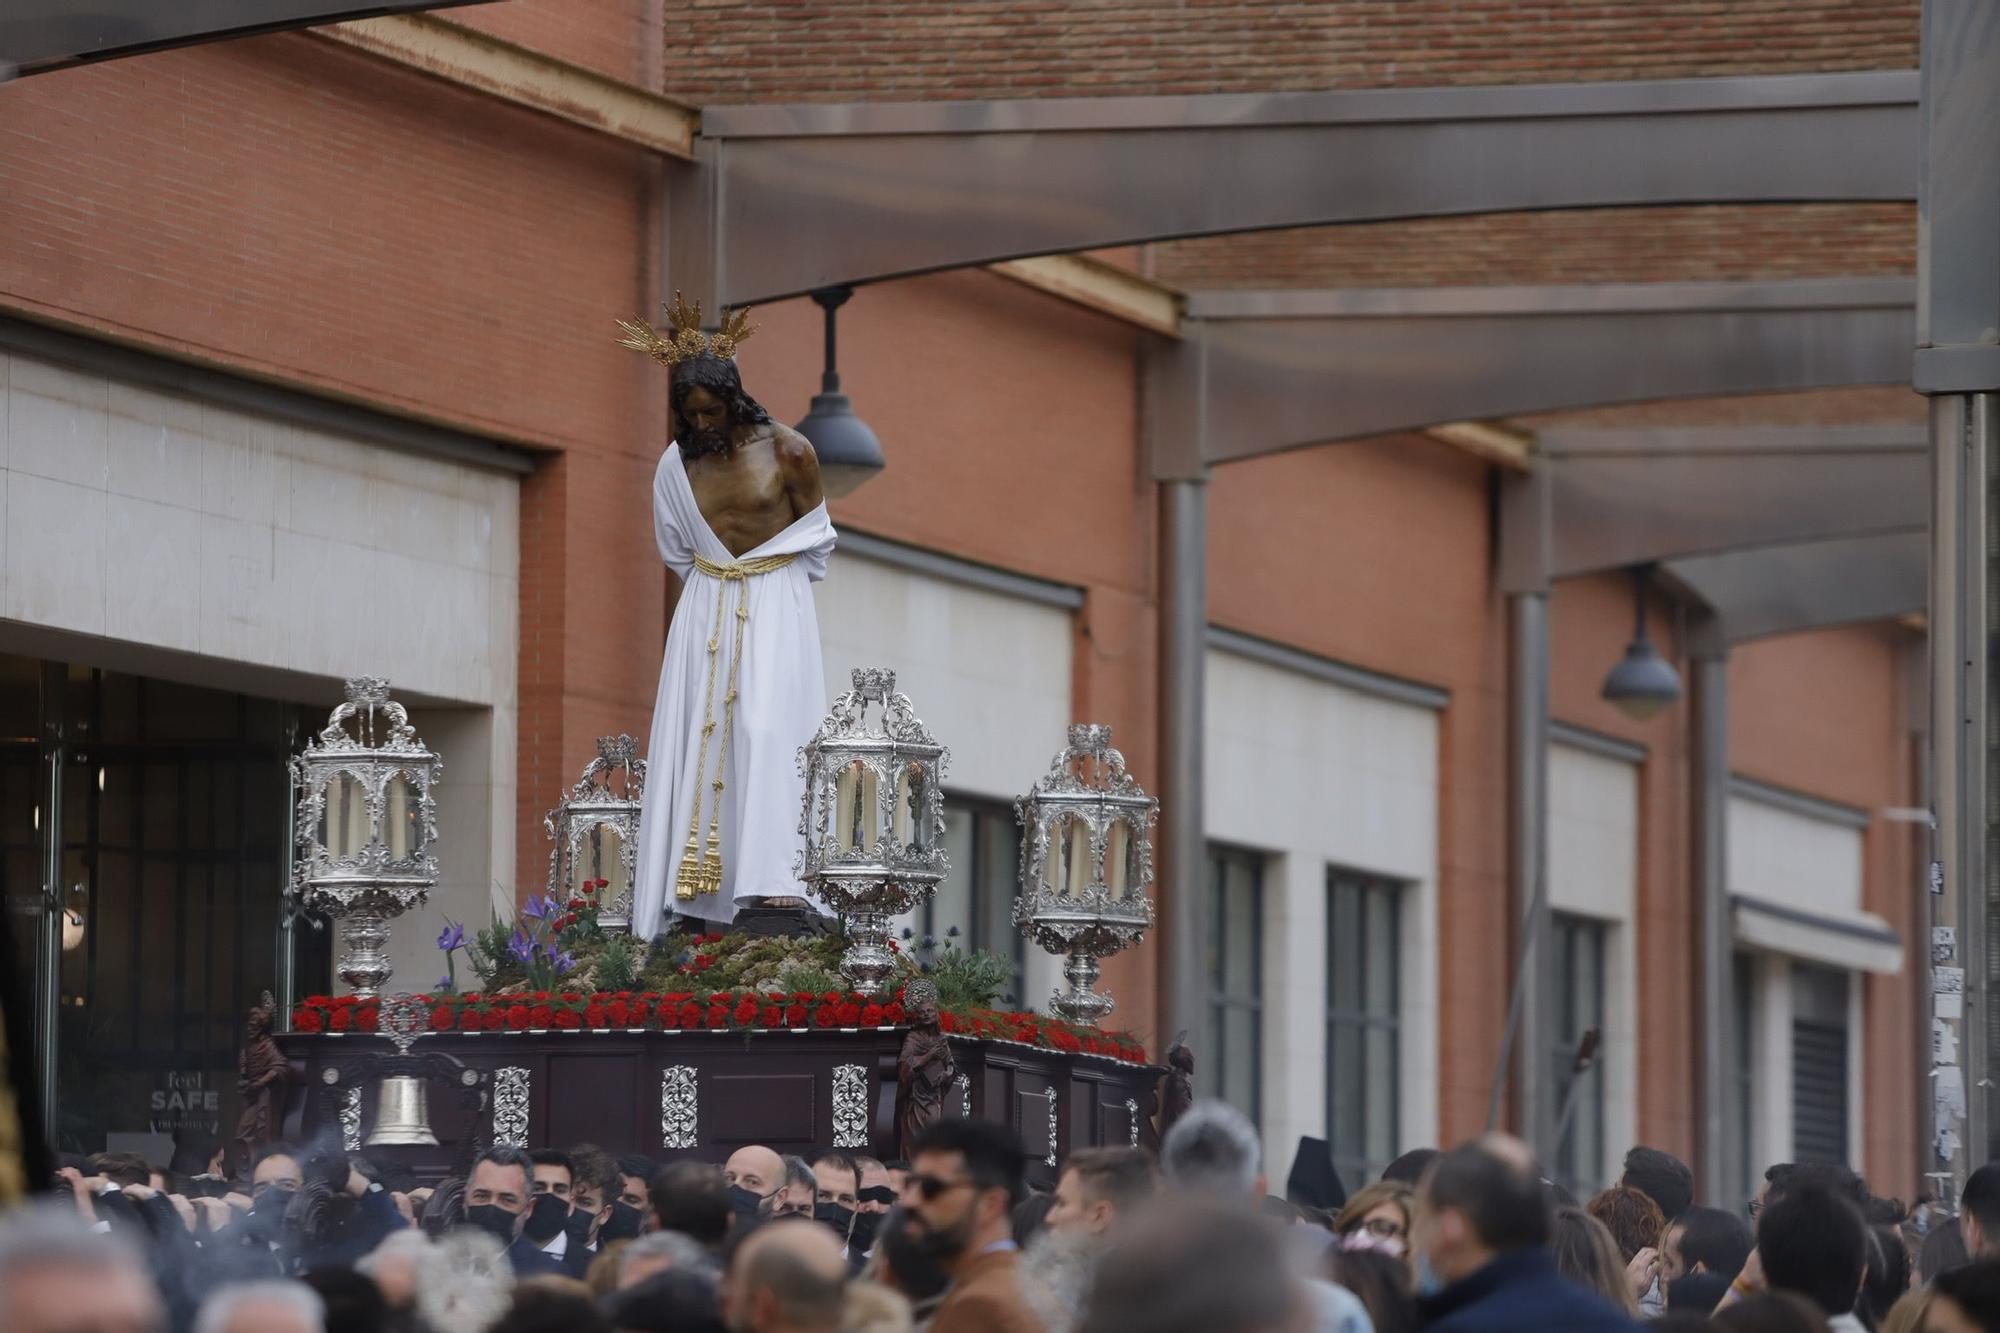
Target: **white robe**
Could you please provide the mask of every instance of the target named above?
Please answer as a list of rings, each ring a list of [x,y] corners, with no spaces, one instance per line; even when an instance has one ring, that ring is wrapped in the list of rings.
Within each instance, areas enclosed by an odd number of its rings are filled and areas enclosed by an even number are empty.
[[[673,911],[726,925],[745,898],[790,895],[811,898],[795,876],[804,788],[796,753],[811,737],[827,710],[820,643],[811,583],[823,579],[837,537],[823,503],[750,552],[734,557],[713,532],[698,508],[676,443],[662,456],[654,482],[655,532],[661,559],[684,583],[669,630],[650,737],[647,780],[641,823],[632,929],[641,939],[657,934]],[[712,790],[735,640],[734,610],[740,593],[748,610],[719,829],[723,868],[720,892],[677,901],[675,887],[698,781],[704,796],[697,846],[705,849],[713,802]],[[694,568],[696,555],[716,564],[788,553],[796,558],[783,568],[739,581],[723,581]],[[709,639],[716,623],[718,597],[725,599],[715,670],[713,732],[702,775],[695,774],[704,723]]]

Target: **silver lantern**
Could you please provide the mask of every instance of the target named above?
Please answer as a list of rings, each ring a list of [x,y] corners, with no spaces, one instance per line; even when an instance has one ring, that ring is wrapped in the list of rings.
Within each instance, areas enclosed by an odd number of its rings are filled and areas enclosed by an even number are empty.
[[[630,735],[598,738],[597,754],[557,808],[545,817],[544,829],[553,842],[547,885],[548,898],[559,903],[584,893],[586,886],[598,880],[606,883],[598,898],[598,925],[608,931],[629,931],[646,769],[646,762],[637,756],[638,742]]]
[[[333,710],[328,724],[292,762],[297,792],[295,894],[304,907],[341,921],[345,949],[337,972],[359,998],[376,998],[392,971],[386,955],[390,919],[425,902],[438,877],[433,789],[443,769],[441,759],[416,736],[402,705],[390,699],[387,681],[363,676],[347,681],[345,701]]]
[[[1140,940],[1154,921],[1153,905],[1147,893],[1154,877],[1150,833],[1159,806],[1127,772],[1122,754],[1111,746],[1108,725],[1071,725],[1066,748],[1056,756],[1049,771],[1015,805],[1023,832],[1015,920],[1044,951],[1067,956],[1064,972],[1070,987],[1051,997],[1057,1014],[1074,1023],[1096,1024],[1113,1011],[1113,998],[1094,990],[1100,960]]]
[[[798,868],[799,878],[810,883],[822,902],[845,916],[850,945],[841,962],[842,973],[859,991],[874,992],[895,965],[889,945],[889,921],[926,901],[947,873],[941,785],[949,754],[912,713],[910,699],[895,691],[894,671],[880,668],[853,669],[851,690],[840,695],[798,759],[806,783],[800,829],[805,841]]]

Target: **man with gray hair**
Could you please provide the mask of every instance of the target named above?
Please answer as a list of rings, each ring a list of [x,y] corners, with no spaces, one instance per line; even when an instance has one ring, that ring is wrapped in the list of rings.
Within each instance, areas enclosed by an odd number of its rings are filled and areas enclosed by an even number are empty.
[[[325,1333],[325,1307],[319,1296],[301,1282],[270,1280],[229,1285],[218,1289],[203,1304],[193,1326],[193,1333]]]
[[[811,1165],[805,1158],[794,1155],[783,1155],[782,1160],[784,1171],[784,1182],[770,1202],[769,1214],[772,1218],[796,1215],[811,1217],[817,1201],[818,1181]]]
[[[136,1252],[116,1236],[88,1229],[73,1207],[43,1204],[16,1209],[0,1220],[0,1328],[10,1333],[59,1333],[64,1330],[88,1329],[95,1333],[154,1333],[165,1326],[165,1312],[157,1290]]]
[[[1254,1212],[1268,1189],[1262,1168],[1260,1138],[1254,1125],[1241,1111],[1220,1100],[1199,1100],[1176,1120],[1161,1146],[1161,1171],[1169,1188],[1187,1196],[1224,1202]],[[1289,1248],[1298,1261],[1296,1268],[1306,1293],[1311,1327],[1317,1333],[1372,1333],[1372,1324],[1359,1299],[1345,1289],[1313,1275],[1327,1246],[1308,1244],[1326,1237],[1324,1232],[1296,1228],[1287,1235],[1299,1237]]]

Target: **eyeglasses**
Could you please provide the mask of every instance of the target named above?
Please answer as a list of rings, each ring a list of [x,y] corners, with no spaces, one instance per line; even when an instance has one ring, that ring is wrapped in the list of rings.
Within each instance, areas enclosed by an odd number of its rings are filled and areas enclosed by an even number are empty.
[[[1386,1218],[1376,1218],[1365,1221],[1360,1225],[1371,1235],[1381,1239],[1400,1240],[1405,1238],[1408,1230],[1406,1226]]]
[[[927,1175],[911,1174],[905,1180],[905,1191],[915,1189],[927,1203],[935,1201],[954,1189],[974,1186],[976,1182],[969,1179],[950,1181]]]

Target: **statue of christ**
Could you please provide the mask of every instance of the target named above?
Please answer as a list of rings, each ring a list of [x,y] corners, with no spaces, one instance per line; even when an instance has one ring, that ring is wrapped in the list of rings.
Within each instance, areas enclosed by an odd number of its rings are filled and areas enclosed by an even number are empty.
[[[674,435],[656,470],[652,499],[658,553],[683,584],[668,634],[650,739],[648,786],[641,821],[632,929],[643,940],[665,929],[670,910],[726,926],[743,907],[810,899],[797,877],[803,790],[796,757],[826,712],[821,652],[811,584],[823,578],[835,540],[811,443],[767,414],[743,389],[734,360],[736,346],[752,332],[740,313],[732,313],[715,336],[701,334],[699,309],[676,301],[670,338],[643,324],[625,324],[626,343],[671,366],[670,397]]]

